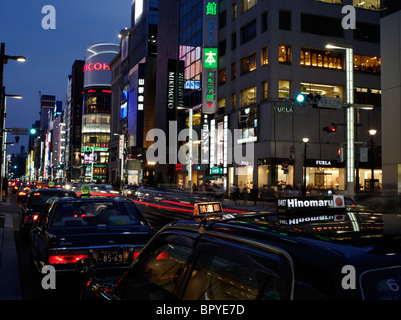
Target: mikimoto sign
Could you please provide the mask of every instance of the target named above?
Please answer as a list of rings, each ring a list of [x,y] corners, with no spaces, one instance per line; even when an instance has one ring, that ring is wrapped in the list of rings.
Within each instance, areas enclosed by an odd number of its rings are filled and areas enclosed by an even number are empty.
[[[310,197],[288,198],[278,199],[278,209],[299,209],[303,208],[324,209],[328,209],[345,208],[345,203],[343,195],[332,195],[334,196],[314,197]]]

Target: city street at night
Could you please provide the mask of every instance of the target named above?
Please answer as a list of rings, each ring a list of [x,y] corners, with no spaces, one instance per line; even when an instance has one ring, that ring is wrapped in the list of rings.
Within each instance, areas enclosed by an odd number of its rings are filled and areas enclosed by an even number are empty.
[[[73,310],[74,305],[114,311],[113,316],[125,315],[125,307],[135,314],[154,318],[235,317],[255,320],[271,308],[292,311],[302,307],[315,314],[311,301],[322,300],[349,303],[351,307],[355,301],[401,300],[401,0],[85,0],[55,1],[3,0],[0,12],[0,305],[15,311],[20,307],[6,302],[40,302],[38,310],[50,303],[62,315]],[[30,309],[31,316],[46,317],[45,313]],[[335,306],[334,314],[347,308]]]

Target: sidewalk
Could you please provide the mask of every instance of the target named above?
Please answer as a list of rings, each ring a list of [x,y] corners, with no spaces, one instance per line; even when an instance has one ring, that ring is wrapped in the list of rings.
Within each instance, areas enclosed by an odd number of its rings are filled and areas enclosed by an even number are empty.
[[[0,213],[0,300],[20,300],[22,299],[19,275],[18,260],[14,235],[14,228],[12,216],[5,213]],[[0,203],[0,206],[10,206],[10,197],[8,196],[6,202]]]

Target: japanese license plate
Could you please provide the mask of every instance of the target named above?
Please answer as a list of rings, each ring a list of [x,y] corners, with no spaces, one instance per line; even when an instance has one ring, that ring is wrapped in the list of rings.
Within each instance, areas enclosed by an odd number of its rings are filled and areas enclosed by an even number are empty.
[[[98,251],[98,263],[101,264],[116,264],[123,263],[123,251],[121,250],[102,250]]]

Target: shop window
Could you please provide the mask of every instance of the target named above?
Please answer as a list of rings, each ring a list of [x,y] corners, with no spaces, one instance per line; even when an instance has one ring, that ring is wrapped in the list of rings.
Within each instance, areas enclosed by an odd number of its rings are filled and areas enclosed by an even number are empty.
[[[288,98],[290,95],[290,81],[286,80],[279,80],[279,98],[281,99]]]
[[[285,45],[280,45],[279,48],[279,63],[286,64],[290,64],[291,62],[291,46]]]
[[[245,74],[255,70],[256,68],[256,53],[253,53],[241,59],[241,74]]]

